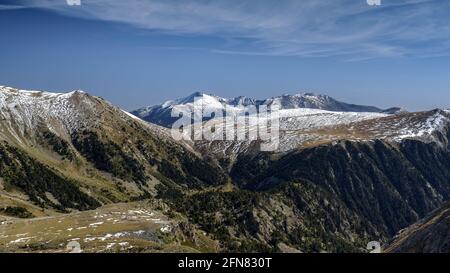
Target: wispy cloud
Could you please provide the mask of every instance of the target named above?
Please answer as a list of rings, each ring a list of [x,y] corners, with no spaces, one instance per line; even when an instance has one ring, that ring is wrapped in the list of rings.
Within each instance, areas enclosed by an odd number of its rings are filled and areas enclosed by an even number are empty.
[[[0,11],[5,10],[13,10],[20,9],[24,8],[24,6],[18,5],[8,5],[0,4]]]
[[[232,54],[249,54],[283,56],[303,56],[307,57],[338,56],[356,60],[378,57],[405,56],[436,56],[447,55],[450,51],[450,1],[436,0],[382,0],[382,6],[376,7],[367,5],[365,0],[183,0],[129,0],[125,1],[91,0],[82,1],[82,6],[75,8],[66,6],[62,0],[57,5],[55,0],[18,1],[24,6],[28,5],[50,9],[56,12],[72,16],[115,22],[125,23],[137,28],[155,30],[174,35],[208,35],[235,41],[232,43],[225,43],[221,48],[210,48],[213,52]]]

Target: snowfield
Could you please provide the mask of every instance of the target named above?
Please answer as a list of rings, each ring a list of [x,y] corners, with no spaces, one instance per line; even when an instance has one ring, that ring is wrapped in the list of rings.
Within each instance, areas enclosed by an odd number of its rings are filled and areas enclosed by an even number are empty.
[[[320,140],[328,138],[313,132],[326,128],[342,125],[346,126],[354,123],[391,116],[387,114],[362,112],[337,112],[314,109],[302,108],[300,109],[290,109],[280,110],[276,112],[279,118],[279,135],[274,137],[271,145],[269,149],[280,152],[285,152],[300,147],[306,143]],[[250,150],[253,146],[252,141],[257,139],[250,139],[238,140],[236,131],[234,139],[223,138],[224,132],[232,131],[236,124],[227,122],[224,127],[223,119],[214,119],[203,123],[203,131],[210,135],[209,138],[195,141],[196,146],[201,150],[210,153],[225,155],[244,153]],[[247,117],[247,130],[253,137],[258,136],[258,130],[261,130],[260,126],[268,124],[268,118],[263,116],[252,115]],[[188,130],[183,131],[185,139],[189,138],[189,130],[192,129],[197,133],[195,126],[191,126]],[[240,124],[245,123],[241,119]]]
[[[445,145],[442,141],[442,136],[447,136],[450,120],[450,112],[441,110],[436,110],[428,112],[406,113],[395,115],[376,113],[346,112],[336,112],[313,109],[292,109],[279,111],[280,121],[280,128],[279,135],[273,139],[272,150],[278,152],[286,152],[294,149],[322,144],[344,139],[356,141],[368,141],[376,139],[382,139],[395,142],[400,142],[406,139],[415,139],[427,142],[434,142]],[[228,140],[219,141],[196,141],[196,146],[204,152],[224,156],[235,156],[235,154],[244,153],[254,150],[256,144],[246,140]],[[249,117],[249,132],[258,131],[258,122],[265,123],[264,119],[259,120],[254,117]],[[208,121],[205,125],[210,126],[215,125],[220,127],[220,122]],[[221,133],[216,127],[216,135]]]
[[[295,109],[281,110],[279,111],[280,121],[280,130],[296,130],[317,128],[341,124],[348,124],[360,121],[388,116],[387,114],[367,112],[336,112],[306,108],[304,109]]]

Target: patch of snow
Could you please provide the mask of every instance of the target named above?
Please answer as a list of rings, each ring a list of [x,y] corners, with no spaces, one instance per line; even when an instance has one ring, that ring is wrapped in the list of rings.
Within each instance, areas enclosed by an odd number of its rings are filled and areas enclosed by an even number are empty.
[[[95,222],[97,223],[92,223],[88,225],[90,226],[96,226],[104,224],[104,222]]]
[[[445,116],[438,112],[430,117],[424,122],[420,122],[410,123],[410,126],[406,127],[399,131],[398,135],[393,140],[400,141],[406,139],[417,138],[432,137],[433,133],[437,131],[442,131],[445,126],[449,123],[449,119]]]
[[[26,243],[27,242],[33,238],[35,237],[33,235],[32,237],[28,237],[20,238],[16,240],[11,241],[10,244]]]
[[[146,122],[144,121],[140,118],[126,111],[121,109],[122,112],[133,119],[143,122]]]
[[[164,227],[160,228],[160,231],[164,233],[168,233],[171,232],[172,229],[170,225],[165,225]]]
[[[109,243],[108,245],[107,243],[106,249],[110,249],[116,245],[116,243]]]

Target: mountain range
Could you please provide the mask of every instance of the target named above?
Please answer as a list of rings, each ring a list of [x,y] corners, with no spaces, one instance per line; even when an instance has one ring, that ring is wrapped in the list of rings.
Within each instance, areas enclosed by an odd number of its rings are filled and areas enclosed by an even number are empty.
[[[450,253],[450,238],[449,234],[450,218],[450,204],[446,203],[445,205],[429,214],[428,216],[407,228],[401,230],[385,248],[385,251],[391,253]]]
[[[305,108],[331,111],[352,112],[367,112],[393,114],[404,111],[401,108],[395,107],[384,110],[373,106],[366,106],[344,103],[325,95],[318,95],[311,93],[302,93],[294,95],[284,95],[262,100],[241,96],[229,99],[223,98],[217,96],[199,92],[196,92],[186,97],[174,100],[167,101],[163,104],[145,107],[130,112],[134,115],[146,121],[166,127],[170,127],[178,119],[171,116],[172,110],[177,109],[181,111],[189,109],[193,110],[195,99],[199,99],[203,100],[206,107],[215,111],[225,110],[226,105],[232,109],[235,108],[238,113],[241,109],[239,107],[244,108],[250,106],[254,106],[267,105],[268,107],[277,106],[279,110],[296,109],[303,109]]]
[[[78,241],[86,252],[126,251],[131,252],[195,252],[365,252],[367,243],[374,240],[387,244],[387,248],[408,251],[425,251],[430,248],[411,247],[398,248],[394,238],[402,238],[402,245],[411,238],[416,246],[431,236],[398,237],[401,231],[424,223],[438,211],[443,210],[450,195],[450,111],[441,109],[410,113],[397,108],[387,110],[343,103],[326,96],[307,94],[277,97],[260,101],[242,97],[226,99],[200,93],[181,99],[127,113],[103,99],[81,91],[58,93],[20,90],[9,87],[0,87],[0,251],[23,252],[64,252],[68,241]],[[260,151],[261,140],[187,140],[177,141],[171,138],[171,108],[190,108],[198,95],[208,101],[208,107],[221,109],[226,105],[233,107],[268,104],[280,104],[280,146],[272,151]],[[204,126],[221,125],[222,119],[212,119]]]

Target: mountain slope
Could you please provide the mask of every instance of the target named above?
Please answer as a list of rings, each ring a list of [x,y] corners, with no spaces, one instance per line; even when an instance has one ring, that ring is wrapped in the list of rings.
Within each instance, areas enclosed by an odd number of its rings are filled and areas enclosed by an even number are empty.
[[[450,205],[447,203],[441,208],[435,211],[420,221],[403,230],[395,237],[393,241],[388,244],[384,251],[394,253],[450,253]]]
[[[258,106],[263,105],[272,106],[276,106],[281,110],[306,108],[331,111],[350,112],[367,112],[393,114],[402,111],[398,108],[392,108],[383,110],[376,107],[351,104],[344,103],[336,100],[328,96],[309,93],[305,93],[293,95],[285,95],[263,100],[258,100],[251,98],[243,97],[239,97],[228,99],[223,98],[198,92],[192,94],[188,97],[166,102],[162,104],[149,107],[144,107],[131,113],[149,122],[163,126],[170,127],[179,118],[170,116],[173,109],[180,111],[193,110],[195,98],[204,100],[205,107],[212,111],[223,111],[226,106],[235,113],[243,112],[243,108],[251,106]],[[208,120],[208,117],[202,120]]]
[[[279,147],[272,152],[260,152],[260,141],[216,140],[194,141],[194,147],[229,171],[235,185],[239,188],[231,193],[214,192],[186,196],[180,193],[172,192],[163,196],[177,209],[190,216],[191,220],[210,232],[222,237],[229,249],[243,250],[250,245],[258,249],[280,249],[281,244],[303,251],[360,251],[368,241],[377,240],[385,242],[399,230],[408,226],[438,207],[450,197],[450,171],[449,134],[450,116],[448,111],[441,110],[413,113],[397,113],[393,115],[387,113],[357,112],[359,110],[372,111],[367,108],[341,108],[342,112],[303,108],[280,110],[280,124]],[[280,99],[271,102],[287,107],[320,107],[319,101],[315,105]],[[203,124],[208,128],[223,126],[221,119],[214,119]],[[245,104],[257,104],[254,100],[243,100]],[[237,224],[228,224],[224,229],[220,228],[222,222]],[[240,209],[235,204],[249,203]],[[218,205],[209,203],[211,197]],[[293,234],[302,234],[301,239]],[[327,243],[336,246],[327,248]],[[218,99],[223,103],[228,103],[223,99]],[[284,211],[280,214],[273,211]]]
[[[279,158],[261,154],[255,156],[243,156],[238,159],[231,172],[233,178],[241,187],[255,191],[266,191],[284,184],[299,181],[309,182],[322,188],[343,201],[347,207],[363,217],[387,235],[392,235],[400,229],[405,227],[439,206],[450,194],[450,153],[435,144],[427,144],[416,141],[405,141],[399,144],[382,142],[378,140],[373,142],[357,142],[343,141],[336,144],[328,144],[292,152]]]
[[[156,194],[155,185],[162,183],[170,184],[175,187],[185,187],[200,188],[206,185],[219,185],[226,182],[226,175],[218,168],[205,161],[187,146],[174,142],[163,128],[150,125],[126,113],[103,100],[81,91],[59,94],[35,91],[25,91],[3,86],[0,90],[0,139],[4,144],[0,147],[2,154],[0,161],[3,166],[1,174],[4,186],[12,194],[27,199],[44,207],[62,209],[85,209],[74,196],[68,196],[66,190],[54,188],[59,182],[53,186],[48,179],[64,181],[76,196],[85,196],[93,204],[100,204],[137,199]],[[30,180],[33,173],[30,168],[37,169],[36,176],[46,173],[43,182],[23,183],[18,180],[20,176]]]
[[[195,238],[201,234],[218,242],[217,251],[246,252],[296,251],[307,252],[362,252],[369,241],[387,242],[393,235],[442,205],[450,196],[449,112],[440,110],[392,115],[381,113],[355,112],[341,112],[302,108],[281,110],[282,115],[280,140],[282,149],[262,153],[258,148],[258,141],[206,141],[174,142],[168,129],[147,123],[113,106],[104,100],[79,91],[63,94],[24,91],[3,87],[0,92],[0,210],[0,215],[15,226],[23,228],[22,223],[7,217],[29,217],[27,210],[36,216],[54,215],[58,212],[66,212],[96,208],[101,212],[105,204],[145,199],[156,203],[152,208],[169,216],[168,222],[174,223],[174,219],[185,219],[184,236],[192,237],[188,243],[200,248]],[[14,230],[0,225],[0,236],[14,236]],[[148,226],[148,239],[157,238],[155,227]],[[114,225],[108,225],[97,234],[108,234],[106,228],[116,231]],[[88,217],[90,225],[96,223],[91,213],[81,215]],[[57,238],[63,242],[73,233],[68,232]],[[241,97],[236,103],[255,103]],[[17,239],[1,239],[10,246]],[[55,221],[31,221],[58,225]],[[90,240],[87,232],[82,234],[83,238]],[[43,225],[35,230],[44,230]]]
[[[261,144],[272,147],[275,153],[286,153],[293,150],[317,146],[323,144],[329,144],[341,140],[349,140],[361,142],[376,140],[399,143],[407,139],[419,140],[426,143],[436,143],[444,147],[449,146],[447,133],[450,125],[450,113],[439,109],[425,112],[405,113],[390,115],[378,113],[336,112],[311,109],[279,110],[279,134],[273,136],[271,141],[250,139],[238,140],[237,138],[220,140],[217,136],[214,141],[200,140],[194,141],[194,145],[199,151],[220,161],[225,160],[232,164],[238,155],[259,153]],[[227,124],[221,119],[214,119],[204,124],[204,131],[209,133],[213,127],[216,131],[210,135],[214,136],[222,132],[216,128],[226,128],[233,125]],[[257,116],[249,116],[249,131],[257,131],[259,126]],[[186,139],[189,136],[185,134]]]
[[[366,244],[371,241],[386,242],[400,230],[407,227],[443,204],[450,196],[450,151],[435,143],[426,143],[415,140],[403,140],[399,143],[378,140],[366,142],[342,141],[307,148],[294,150],[286,154],[268,153],[270,152],[240,155],[231,169],[230,174],[237,188],[230,192],[216,191],[201,192],[188,195],[178,191],[160,190],[160,197],[168,202],[173,209],[185,215],[194,223],[219,239],[227,251],[282,251],[284,245],[303,252],[357,252],[364,251]]]
[[[205,141],[195,141],[195,147],[230,171],[234,183],[244,192],[260,200],[254,203],[252,211],[243,212],[235,209],[231,209],[236,216],[242,215],[242,219],[227,220],[233,222],[238,222],[248,216],[255,222],[246,228],[246,238],[269,243],[276,236],[268,231],[282,230],[282,234],[294,234],[301,223],[309,222],[307,226],[303,226],[303,234],[335,234],[340,239],[354,247],[358,245],[356,238],[364,241],[377,240],[385,242],[399,230],[408,226],[438,207],[450,197],[450,152],[449,147],[450,129],[450,116],[448,111],[440,110],[392,115],[367,113],[333,112],[309,109],[295,109],[302,112],[292,117],[292,109],[281,119],[280,148],[271,152],[260,152],[259,141]],[[285,244],[303,251],[311,251],[311,245],[297,242],[294,237],[276,235],[278,244]],[[271,211],[273,206],[299,208],[291,211],[283,209],[283,217]],[[312,217],[318,217],[324,221],[307,220],[303,214],[310,210]],[[220,206],[203,217],[225,213]],[[323,244],[327,239],[318,240],[312,236],[305,241]],[[334,207],[330,216],[327,211],[318,212],[328,206]],[[345,226],[347,221],[355,223],[366,223],[359,226]],[[222,124],[219,120],[204,124],[208,126]],[[195,196],[194,200],[182,200],[186,203],[193,202],[202,196]],[[349,245],[332,241],[337,244],[346,249]],[[310,186],[317,193],[312,197]],[[279,222],[288,224],[279,226]],[[322,202],[317,208],[317,202]]]

